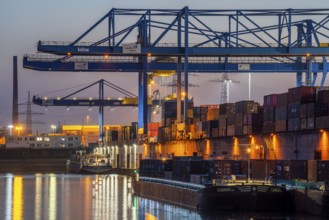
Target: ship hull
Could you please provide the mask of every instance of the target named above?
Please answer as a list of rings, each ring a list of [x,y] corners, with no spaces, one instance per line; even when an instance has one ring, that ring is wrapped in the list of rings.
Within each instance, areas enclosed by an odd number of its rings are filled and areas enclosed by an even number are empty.
[[[212,186],[204,188],[200,191],[199,196],[198,209],[202,210],[221,211],[233,211],[268,212],[283,212],[292,211],[292,201],[290,193],[286,191],[284,187],[279,186],[257,185],[237,185],[233,186]]]
[[[82,173],[91,174],[106,174],[111,173],[109,172],[113,169],[112,168],[111,166],[83,166],[81,170]]]
[[[261,185],[254,185],[216,186],[208,186],[198,190],[173,186],[169,184],[162,184],[146,181],[134,181],[134,193],[139,196],[153,199],[191,209],[196,209],[202,211],[212,212],[223,211],[234,211],[257,212],[289,212],[293,211],[293,202],[291,198],[291,194],[283,187],[279,186]]]
[[[87,174],[107,174],[111,173],[112,169],[112,166],[82,166],[80,163],[76,163],[72,162],[67,165],[67,171],[70,173]]]

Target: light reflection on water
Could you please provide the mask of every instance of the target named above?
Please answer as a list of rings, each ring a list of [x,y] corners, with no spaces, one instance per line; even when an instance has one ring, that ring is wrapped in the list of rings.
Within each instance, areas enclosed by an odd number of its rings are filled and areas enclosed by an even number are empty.
[[[179,217],[185,216],[187,218],[191,212],[186,210],[169,208],[170,206],[162,205],[159,203],[133,196],[132,181],[130,177],[115,175],[91,175],[45,174],[25,175],[21,176],[9,174],[4,175],[0,175],[0,219],[10,220],[31,219],[41,220],[46,219],[52,220],[59,219],[106,219],[117,220],[160,219],[177,219],[173,213],[180,212]],[[169,215],[164,213],[171,213]]]
[[[133,196],[131,177],[112,175],[93,175],[89,176],[81,175],[55,174],[15,175],[7,174],[5,175],[0,175],[0,219],[10,220],[31,219],[41,220],[46,219],[52,220],[59,219],[82,219],[86,220],[93,219],[132,220],[147,219],[145,220],[164,219],[168,220],[185,219],[194,220],[209,219],[264,219],[265,216],[258,218],[258,215],[248,214],[224,213],[207,215],[173,206],[146,199]],[[284,215],[280,215],[275,219],[300,219]],[[313,219],[307,217],[302,219]]]

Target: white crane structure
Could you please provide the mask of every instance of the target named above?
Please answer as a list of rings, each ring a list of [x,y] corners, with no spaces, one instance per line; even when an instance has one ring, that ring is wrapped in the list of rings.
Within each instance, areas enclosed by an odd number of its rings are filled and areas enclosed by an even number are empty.
[[[232,83],[240,83],[240,81],[230,79],[228,73],[223,73],[222,78],[220,79],[211,80],[208,82],[218,82],[222,83],[221,98],[220,102],[221,104],[228,103],[229,101],[229,84]]]

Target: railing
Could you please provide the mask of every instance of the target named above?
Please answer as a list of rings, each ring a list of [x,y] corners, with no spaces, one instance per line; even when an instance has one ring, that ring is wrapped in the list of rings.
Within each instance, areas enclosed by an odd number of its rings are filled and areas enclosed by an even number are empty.
[[[180,188],[189,189],[195,191],[197,191],[206,187],[204,185],[191,183],[178,181],[163,179],[158,178],[144,177],[139,177],[140,182],[141,181],[148,182],[157,183],[161,184],[175,187]]]

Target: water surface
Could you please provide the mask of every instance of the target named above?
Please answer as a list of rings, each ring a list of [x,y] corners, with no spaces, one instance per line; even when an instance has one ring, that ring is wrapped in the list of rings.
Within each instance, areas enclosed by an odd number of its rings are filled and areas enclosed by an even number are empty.
[[[185,219],[189,220],[214,219],[322,219],[311,216],[306,216],[291,214],[269,213],[201,213],[194,211],[185,209],[134,196],[132,186],[132,178],[118,175],[93,175],[51,174],[15,175],[10,174],[0,175],[0,219],[9,220],[35,219],[36,220],[53,220],[57,219],[64,220],[77,219],[81,220],[98,219],[120,220],[155,219],[164,219],[168,220]]]

